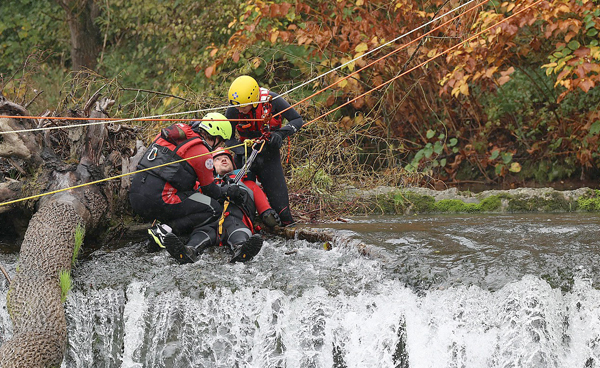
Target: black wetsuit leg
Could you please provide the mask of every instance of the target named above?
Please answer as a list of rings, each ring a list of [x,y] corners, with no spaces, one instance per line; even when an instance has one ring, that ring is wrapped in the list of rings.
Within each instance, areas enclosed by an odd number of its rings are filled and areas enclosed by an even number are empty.
[[[260,181],[271,206],[279,215],[284,225],[294,222],[289,207],[289,201],[288,190],[283,171],[280,154],[279,150],[271,149],[268,148],[258,155],[260,159],[251,167],[252,171],[256,173]]]
[[[246,225],[243,221],[244,214],[237,206],[230,204],[227,209],[228,214],[225,218],[223,224],[223,232],[222,236],[223,242],[228,244],[232,250],[236,249],[248,239],[249,239],[252,234],[251,230]]]
[[[165,184],[164,180],[149,174],[138,177],[136,173],[133,179],[129,197],[133,210],[148,221],[156,219],[171,226],[175,234],[189,233],[194,227],[204,225],[216,220],[222,213],[222,205],[217,201],[201,193],[195,191],[185,192],[176,192],[181,202],[175,203],[165,203],[162,198],[162,191]]]
[[[189,241],[186,245],[191,247],[195,249],[197,257],[198,256],[203,253],[206,248],[218,245],[217,230],[218,225],[218,221],[214,221],[206,225],[195,227],[191,234]]]

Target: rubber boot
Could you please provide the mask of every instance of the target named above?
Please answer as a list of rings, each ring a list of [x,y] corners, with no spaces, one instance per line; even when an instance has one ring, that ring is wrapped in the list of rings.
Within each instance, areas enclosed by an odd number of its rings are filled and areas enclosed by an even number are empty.
[[[169,254],[176,259],[179,264],[194,263],[197,259],[196,250],[192,247],[184,245],[178,237],[172,233],[168,233],[164,238],[164,244]]]
[[[263,240],[258,233],[251,236],[251,237],[241,244],[233,245],[231,246],[234,254],[229,263],[242,262],[246,262],[250,260],[259,253],[261,249],[263,244]]]
[[[205,250],[212,246],[216,243],[216,230],[212,231],[214,229],[208,228],[202,228],[194,231],[188,241],[186,245],[187,247],[191,247],[194,251],[195,256],[196,260],[203,254]]]
[[[279,217],[282,224],[282,226],[286,227],[291,225],[295,223],[295,221],[294,221],[290,210],[289,207],[286,207],[279,212]]]

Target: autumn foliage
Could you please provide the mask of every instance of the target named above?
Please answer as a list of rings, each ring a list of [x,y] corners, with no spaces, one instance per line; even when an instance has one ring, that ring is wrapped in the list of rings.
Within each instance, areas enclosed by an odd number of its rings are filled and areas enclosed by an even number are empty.
[[[394,158],[385,165],[421,171],[448,182],[477,177],[487,182],[533,179],[548,181],[575,176],[597,176],[600,123],[599,107],[600,49],[598,42],[600,8],[595,1],[474,1],[454,12],[461,3],[453,1],[305,1],[297,2],[249,0],[244,3],[242,14],[230,24],[233,33],[226,48],[214,49],[211,65],[205,69],[206,76],[211,77],[232,62],[249,61],[245,68],[258,76],[284,62],[301,71],[304,80],[328,72],[319,82],[309,85],[307,94],[328,87],[308,103],[324,109],[343,107],[325,118],[343,130],[360,129],[373,140],[361,142],[367,150],[389,150]],[[268,59],[261,57],[261,50],[286,47],[302,48],[307,59],[297,60],[273,55]]]
[[[174,2],[151,0],[96,2],[100,13],[95,20],[102,33],[96,80],[85,83],[81,97],[72,84],[63,82],[72,64],[68,57],[69,29],[55,18],[62,11],[56,2],[28,2],[5,0],[12,13],[0,13],[0,47],[7,57],[0,61],[0,86],[6,97],[26,103],[48,98],[40,113],[54,104],[62,108],[76,105],[75,96],[85,101],[97,90],[109,85],[111,95],[120,102],[116,115],[127,118],[223,106],[228,84],[240,74],[251,74],[263,85],[287,97],[310,123],[304,133],[295,135],[291,147],[306,145],[312,138],[337,132],[341,136],[323,140],[325,144],[337,143],[329,149],[330,174],[339,174],[334,168],[349,162],[390,178],[398,172],[418,172],[424,177],[451,183],[474,180],[489,183],[511,183],[529,180],[545,183],[562,179],[600,179],[600,80],[600,4],[598,0],[336,0],[179,0]],[[324,152],[313,148],[291,160],[288,173],[305,164],[311,152]],[[37,85],[28,91],[21,68],[37,66],[30,79]],[[45,78],[60,82],[61,90],[51,92],[41,83]],[[355,148],[353,159],[336,154],[350,147]]]

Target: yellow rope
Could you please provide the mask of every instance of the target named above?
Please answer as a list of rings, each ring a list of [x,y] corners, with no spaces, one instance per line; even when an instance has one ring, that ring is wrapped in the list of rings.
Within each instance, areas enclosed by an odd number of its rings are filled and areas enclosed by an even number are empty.
[[[229,203],[229,201],[225,201],[224,204],[222,213],[218,223],[219,224],[218,231],[218,238],[220,238],[223,233],[223,225],[226,215],[226,211],[228,207]]]
[[[9,201],[0,203],[0,207],[3,206],[20,202],[45,196],[62,192],[69,190],[80,188],[85,186],[92,185],[108,181],[121,178],[126,176],[162,167],[200,157],[211,154],[213,153],[211,152],[206,153],[179,160],[147,168],[130,172],[131,173],[122,174],[107,178],[102,179],[73,186],[31,196]],[[247,144],[246,143],[235,145],[228,148],[233,148],[241,146]]]

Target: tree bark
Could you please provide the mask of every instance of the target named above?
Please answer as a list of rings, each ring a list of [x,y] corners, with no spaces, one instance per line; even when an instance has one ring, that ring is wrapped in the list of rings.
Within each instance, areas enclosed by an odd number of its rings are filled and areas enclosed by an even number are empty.
[[[99,9],[93,0],[56,0],[59,5],[65,10],[67,22],[69,26],[71,37],[71,47],[72,71],[96,70],[97,60],[101,47],[101,36],[99,28],[96,26],[95,21],[99,13]]]
[[[21,130],[35,128],[35,123],[28,119],[14,119],[0,118],[0,132],[3,132],[0,136],[0,157],[20,159],[34,166],[42,163],[40,152],[40,148],[41,140],[38,135],[32,134],[25,134],[11,133]],[[13,116],[19,115],[24,116],[30,115],[26,109],[8,100],[0,94],[0,110],[4,115]]]
[[[304,228],[286,227],[278,227],[266,231],[270,233],[290,240],[294,239],[303,240],[314,243],[322,244],[325,250],[331,250],[335,242],[341,240],[340,238],[329,232],[325,231],[317,231]],[[367,245],[361,242],[357,243],[352,243],[347,240],[339,243],[353,244],[351,246],[362,255],[367,256],[371,255],[371,250]]]
[[[4,342],[0,349],[0,367],[6,368],[19,367],[57,367],[61,365],[67,344],[66,321],[58,275],[62,272],[70,272],[72,265],[76,230],[80,228],[89,233],[99,227],[108,207],[108,200],[98,186],[90,185],[45,196],[36,203],[38,209],[30,221],[22,243],[16,275],[11,281],[7,295],[7,308],[13,324],[13,338]],[[106,125],[93,125],[86,128],[77,150],[81,158],[78,165],[67,165],[57,160],[44,160],[44,165],[39,168],[38,184],[47,182],[49,192],[90,182],[101,160],[102,146],[107,136]],[[113,101],[104,100],[92,113],[90,117],[106,117],[103,112]],[[32,151],[29,159],[35,161],[34,157],[41,157],[43,147],[39,146],[37,151]],[[37,134],[27,134],[9,133],[15,134],[14,141],[23,143],[23,136],[33,136]],[[9,118],[5,126],[14,127],[20,123]],[[15,151],[6,149],[3,153],[15,157]],[[12,182],[1,188],[16,184]]]

